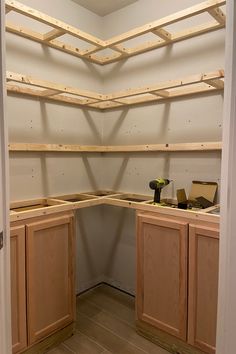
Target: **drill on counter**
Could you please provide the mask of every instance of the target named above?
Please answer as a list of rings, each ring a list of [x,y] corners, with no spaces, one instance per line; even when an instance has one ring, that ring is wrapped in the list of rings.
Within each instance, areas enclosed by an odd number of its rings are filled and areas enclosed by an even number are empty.
[[[160,203],[160,197],[162,188],[168,185],[171,181],[172,180],[162,178],[158,178],[149,182],[149,187],[153,190],[155,191],[154,196],[154,203]]]

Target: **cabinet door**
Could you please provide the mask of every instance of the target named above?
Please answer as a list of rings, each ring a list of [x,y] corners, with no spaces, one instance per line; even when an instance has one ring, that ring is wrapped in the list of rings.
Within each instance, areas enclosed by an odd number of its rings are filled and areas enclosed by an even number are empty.
[[[10,249],[11,271],[11,309],[12,331],[12,352],[15,353],[26,348],[27,344],[26,316],[26,294],[25,271],[25,226],[18,226],[16,227],[11,227],[10,236]]]
[[[215,353],[216,335],[217,311],[218,279],[219,255],[219,233],[218,229],[203,227],[199,227],[194,225],[190,225],[189,246],[189,313],[188,336],[188,342],[196,347],[201,349],[207,353],[211,354]]]
[[[73,218],[68,216],[48,218],[37,222],[26,224],[27,246],[27,285],[28,307],[28,331],[29,343],[32,344],[37,341],[72,322],[74,318],[75,308],[74,277],[74,243]]]
[[[139,320],[149,323],[155,327],[178,337],[186,341],[187,319],[187,242],[188,224],[184,222],[178,222],[173,220],[151,216],[138,216],[137,229],[137,289],[136,306],[137,316]]]

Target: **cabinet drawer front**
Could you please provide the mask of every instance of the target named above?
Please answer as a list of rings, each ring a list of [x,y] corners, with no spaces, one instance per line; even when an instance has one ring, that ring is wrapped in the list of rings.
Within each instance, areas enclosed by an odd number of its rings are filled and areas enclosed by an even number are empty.
[[[216,337],[217,309],[218,291],[218,278],[219,256],[219,231],[216,229],[191,225],[190,224],[189,245],[189,311],[188,334],[188,342],[198,348],[210,354],[215,353]]]
[[[180,338],[186,341],[187,315],[187,242],[188,224],[167,219],[155,217],[138,217],[137,250],[137,315],[139,319]]]
[[[28,324],[29,342],[31,344],[73,321],[75,304],[74,283],[74,236],[72,218],[68,217],[61,217],[33,223],[26,225],[27,245],[27,280],[28,302]]]

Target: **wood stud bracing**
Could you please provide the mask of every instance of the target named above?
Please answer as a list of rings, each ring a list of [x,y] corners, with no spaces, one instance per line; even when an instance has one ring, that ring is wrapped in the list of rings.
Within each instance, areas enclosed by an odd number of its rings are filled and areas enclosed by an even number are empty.
[[[6,31],[10,32],[75,56],[97,64],[103,65],[119,61],[119,60],[143,53],[203,34],[208,32],[217,30],[225,27],[225,15],[221,8],[226,4],[226,0],[209,0],[188,8],[155,21],[133,29],[129,31],[104,41],[83,31],[45,14],[13,0],[6,0],[6,15],[10,12],[15,12],[39,22],[50,26],[51,30],[43,33],[34,31],[21,25],[6,21]],[[165,27],[180,23],[187,19],[208,13],[210,20],[199,25],[178,31],[171,31]],[[86,50],[57,39],[66,34],[83,41],[89,46]],[[144,35],[152,33],[158,38],[151,41],[145,41],[136,47],[126,43],[135,38],[142,38]],[[105,56],[97,54],[105,49],[110,49],[114,53]]]
[[[6,31],[40,43],[94,63],[102,65],[112,63],[136,55],[225,27],[226,16],[221,8],[226,4],[226,0],[209,0],[132,30],[104,41],[65,23],[13,0],[6,0],[6,13],[15,12],[52,28],[43,33],[34,31],[17,24],[6,22]],[[224,70],[221,69],[213,72],[197,74],[180,79],[163,82],[150,86],[126,89],[122,91],[109,94],[102,94],[39,79],[25,75],[8,71],[6,75],[8,93],[26,95],[46,100],[50,100],[97,110],[107,110],[141,104],[164,101],[169,99],[210,92],[220,92],[224,87]],[[158,152],[193,151],[220,151],[222,147],[222,142],[198,142],[194,143],[158,144],[109,146],[97,146],[54,144],[19,143],[9,144],[9,151],[60,152],[143,152],[154,151]],[[176,32],[170,30],[169,26],[207,13],[211,21]],[[125,43],[135,38],[140,38],[144,35],[152,33],[158,39],[147,42],[135,47],[125,47]],[[87,49],[81,49],[57,39],[65,34],[81,40],[89,45]],[[104,49],[111,49],[115,53],[107,57],[97,54]]]
[[[76,145],[54,144],[48,144],[26,143],[15,143],[9,144],[9,151],[20,152],[24,151],[33,152],[65,152],[76,153],[80,152],[93,153],[111,153],[134,152],[167,152],[208,151],[219,151],[223,148],[221,142],[197,142],[195,143],[185,143],[157,144],[135,145]]]
[[[6,75],[8,92],[37,97],[44,99],[52,100],[94,109],[103,110],[153,102],[157,102],[179,97],[191,95],[218,91],[224,89],[224,70],[218,70],[213,72],[193,75],[180,79],[157,83],[156,85],[124,90],[119,92],[108,94],[102,94],[71,87],[67,87],[61,84],[46,81],[32,77],[8,71]]]

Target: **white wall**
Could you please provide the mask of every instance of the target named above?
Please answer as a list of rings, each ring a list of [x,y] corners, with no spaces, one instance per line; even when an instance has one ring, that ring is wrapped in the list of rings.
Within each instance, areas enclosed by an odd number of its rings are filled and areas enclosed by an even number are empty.
[[[21,153],[10,153],[10,190],[11,200],[24,200],[44,196],[66,194],[99,189],[101,183],[100,164],[101,154],[57,153]],[[102,135],[102,114],[94,111],[88,111],[69,105],[54,103],[17,95],[8,95],[7,104],[7,115],[9,126],[9,142],[28,142],[68,144],[100,144]],[[7,51],[7,70],[13,71],[47,80],[98,92],[102,91],[102,83],[101,68],[69,55],[12,34],[6,33]],[[102,23],[101,18],[81,7],[69,0],[60,1],[54,0],[49,1],[27,0],[21,2],[97,36],[102,36]],[[84,218],[96,220],[95,211],[91,209],[79,213],[77,232],[78,256],[77,266],[79,270],[77,278],[81,290],[88,283],[92,285],[97,282],[98,278],[97,274],[83,271],[88,265],[82,253],[89,241],[85,238],[80,226]],[[21,16],[9,13],[7,19],[40,31],[46,32],[51,29],[44,25],[35,25],[33,21],[25,19]],[[95,248],[91,244],[94,266],[100,274],[101,258],[99,254],[94,252]],[[86,234],[87,238],[96,236],[100,239],[99,232],[89,226],[89,230]],[[80,40],[70,38],[70,43],[80,44]]]
[[[49,102],[12,95],[8,95],[7,112],[9,124],[9,142],[24,142],[70,144],[101,144],[102,124],[101,113],[83,110],[69,105]],[[92,190],[100,185],[100,177],[98,172],[94,176],[92,171],[98,170],[99,162],[99,155],[65,154],[59,154],[11,153],[10,165],[11,185],[11,200],[18,200],[28,198],[34,198],[39,196]],[[102,90],[102,83],[101,68],[56,50],[41,45],[35,42],[7,33],[6,37],[7,43],[7,69],[13,71],[34,76],[43,79],[98,92]],[[26,0],[21,2],[80,28],[92,34],[101,35],[101,18],[81,7],[69,0],[48,2],[35,0]],[[36,26],[32,20],[28,20],[19,15],[9,13],[7,20],[15,21],[36,30],[46,32],[50,30],[47,26],[39,24]],[[76,44],[81,40],[73,39]]]
[[[223,94],[218,93],[171,100],[164,103],[144,105],[106,112],[104,116],[104,144],[145,144],[191,142],[220,141],[222,132],[222,112]],[[105,92],[140,86],[148,86],[161,81],[183,78],[189,75],[213,71],[224,67],[224,42],[225,30],[220,30],[137,56],[124,61],[105,66],[104,71],[104,82]],[[125,165],[119,187],[120,189],[148,193],[148,180],[158,176],[169,177],[175,181],[167,190],[168,195],[174,197],[176,188],[185,187],[188,192],[193,179],[203,179],[220,181],[220,153],[187,153],[170,154],[144,153],[127,155],[106,156],[105,162],[108,167],[103,180],[106,187],[113,188],[116,176],[114,172],[119,170],[121,165]],[[139,1],[104,18],[104,32],[112,36],[183,9],[192,5],[199,4],[199,0],[184,0],[180,2],[149,0],[148,5],[146,0]],[[169,31],[181,29],[180,24],[167,27]],[[194,24],[200,24],[206,17],[201,15],[196,19]],[[193,26],[193,21],[186,20],[185,26]],[[128,41],[127,45],[132,45],[132,41]],[[124,162],[128,155],[128,161]]]
[[[103,131],[105,144],[143,144],[220,141],[222,133],[222,121],[223,95],[218,93],[171,100],[165,103],[143,105],[129,108],[113,110],[105,113],[104,118]],[[189,75],[213,71],[224,67],[224,44],[225,30],[220,30],[156,50],[104,67],[104,84],[105,92],[110,92],[135,87],[151,85],[161,81],[182,78]],[[165,177],[175,181],[163,190],[163,196],[176,198],[176,189],[184,188],[189,192],[192,180],[217,181],[220,185],[221,154],[217,152],[171,153],[154,153],[106,154],[104,160],[104,168],[103,183],[105,188],[137,193],[153,194],[148,186],[148,182],[157,177]],[[171,1],[151,0],[139,0],[139,1],[104,18],[104,32],[110,37],[196,4],[202,1],[196,0]],[[106,234],[109,234],[109,244],[118,244],[114,251],[110,246],[110,252],[113,256],[113,264],[112,271],[108,266],[106,273],[110,281],[115,282],[127,290],[133,286],[134,291],[135,230],[134,223],[129,223],[119,236],[113,226],[120,217],[121,212],[118,207],[109,213],[109,221],[110,229],[106,228]],[[204,20],[210,20],[210,17],[200,15],[194,22],[187,20],[184,26],[198,25]],[[132,46],[147,39],[151,40],[156,39],[154,35],[146,35],[141,39],[129,41],[125,46]],[[171,31],[181,29],[180,25],[172,25],[165,29]]]
[[[172,100],[165,103],[144,105],[101,113],[55,103],[36,100],[12,95],[8,97],[9,138],[11,142],[31,142],[73,144],[139,144],[214,141],[221,141],[222,107],[223,98],[221,94],[209,94]],[[175,197],[176,189],[184,187],[188,193],[192,180],[210,180],[220,182],[220,152],[197,153],[160,153],[98,154],[14,153],[10,154],[11,192],[11,199],[15,200],[98,189],[111,189],[139,193],[152,194],[148,187],[148,182],[155,177],[162,176],[175,181],[163,191],[163,195]],[[68,55],[11,34],[7,34],[7,66],[9,70],[37,76],[44,79],[105,93],[133,87],[149,85],[166,80],[180,78],[197,73],[217,70],[224,67],[224,30],[204,35],[112,64],[102,67],[88,63]],[[81,291],[99,281],[104,274],[106,281],[133,293],[135,286],[134,272],[135,264],[135,233],[134,212],[112,207],[102,207],[78,212],[78,271]],[[104,39],[162,17],[200,2],[199,0],[166,1],[156,0],[141,0],[108,16],[101,18],[80,7],[70,0],[44,2],[36,0],[24,0],[22,2],[78,27],[87,32]],[[139,38],[126,44],[132,46],[141,42]],[[155,39],[155,35],[145,35],[142,40]],[[168,30],[176,29],[180,25],[172,25]],[[201,16],[194,21],[196,25],[202,20]],[[185,26],[193,25],[192,21],[186,21]],[[41,25],[36,25],[35,30],[42,29]]]

